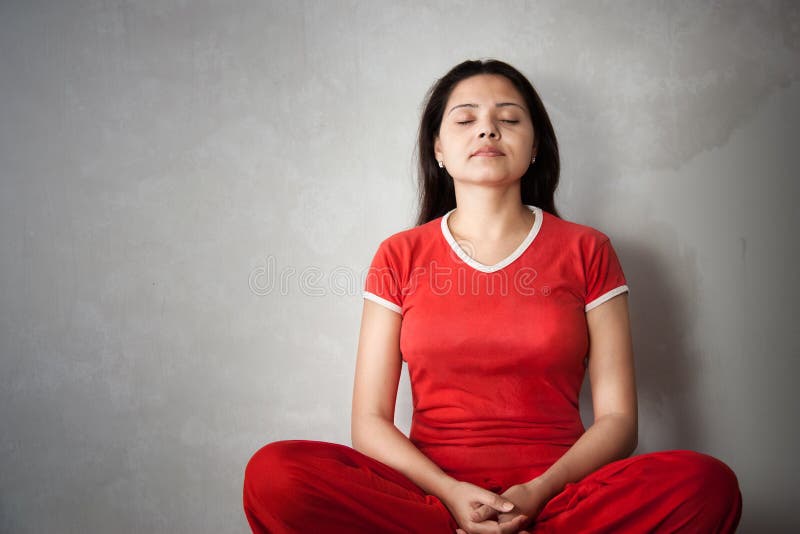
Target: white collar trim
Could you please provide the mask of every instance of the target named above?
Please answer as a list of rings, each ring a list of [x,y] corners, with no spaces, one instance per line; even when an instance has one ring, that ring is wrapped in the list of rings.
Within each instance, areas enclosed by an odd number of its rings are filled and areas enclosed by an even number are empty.
[[[530,205],[526,205],[535,215],[535,220],[533,225],[526,237],[520,244],[508,257],[493,265],[485,265],[477,261],[468,255],[459,245],[449,229],[447,222],[449,216],[456,208],[449,211],[441,218],[441,229],[442,233],[449,245],[462,261],[479,271],[489,273],[497,271],[505,267],[511,263],[524,253],[531,244],[539,232],[543,220],[542,209],[536,206]]]

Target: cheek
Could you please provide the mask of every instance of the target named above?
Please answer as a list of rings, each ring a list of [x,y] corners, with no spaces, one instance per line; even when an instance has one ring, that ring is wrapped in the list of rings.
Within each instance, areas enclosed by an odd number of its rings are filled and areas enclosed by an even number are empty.
[[[520,141],[532,147],[534,139],[534,133],[532,129],[527,129],[529,130],[519,132]]]
[[[463,150],[464,141],[463,136],[451,131],[443,130],[440,139],[440,147],[445,154],[449,153],[454,154]]]

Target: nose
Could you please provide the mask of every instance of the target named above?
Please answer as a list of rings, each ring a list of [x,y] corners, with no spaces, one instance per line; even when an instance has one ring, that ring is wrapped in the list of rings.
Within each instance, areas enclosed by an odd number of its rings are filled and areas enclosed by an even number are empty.
[[[494,121],[489,118],[485,118],[479,130],[479,137],[483,139],[488,137],[494,139],[499,138],[499,130],[496,126]]]
[[[499,137],[498,132],[493,126],[487,126],[481,129],[479,136],[481,138],[495,138]]]

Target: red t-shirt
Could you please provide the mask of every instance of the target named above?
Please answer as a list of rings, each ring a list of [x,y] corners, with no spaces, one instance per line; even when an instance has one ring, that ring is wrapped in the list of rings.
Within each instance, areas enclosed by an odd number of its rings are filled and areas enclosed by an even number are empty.
[[[365,279],[363,296],[401,314],[400,351],[409,371],[414,409],[409,439],[427,456],[452,475],[484,485],[523,482],[545,471],[585,432],[578,408],[589,344],[586,312],[628,289],[623,271],[608,237],[597,229],[560,219],[530,204],[536,220],[526,238],[509,257],[490,267],[473,260],[454,239],[447,224],[448,213],[422,225],[393,234],[380,243]]]

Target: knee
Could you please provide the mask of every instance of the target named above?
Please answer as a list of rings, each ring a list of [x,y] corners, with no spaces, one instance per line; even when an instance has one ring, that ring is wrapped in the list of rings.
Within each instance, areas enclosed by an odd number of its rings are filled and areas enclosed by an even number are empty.
[[[257,500],[264,503],[276,504],[282,496],[287,497],[293,494],[293,486],[303,477],[297,472],[304,463],[301,458],[304,449],[299,440],[283,440],[269,443],[254,453],[247,463],[244,474],[244,497],[245,501]]]
[[[694,451],[677,451],[677,453],[682,460],[682,470],[697,480],[704,481],[708,486],[723,488],[730,490],[734,489],[738,491],[738,480],[734,472],[727,464],[715,457],[710,455]]]
[[[694,451],[674,451],[677,463],[676,471],[683,474],[682,478],[687,490],[703,500],[708,505],[716,504],[721,510],[731,510],[736,511],[741,508],[741,494],[737,477],[734,471],[725,463],[714,456]]]

